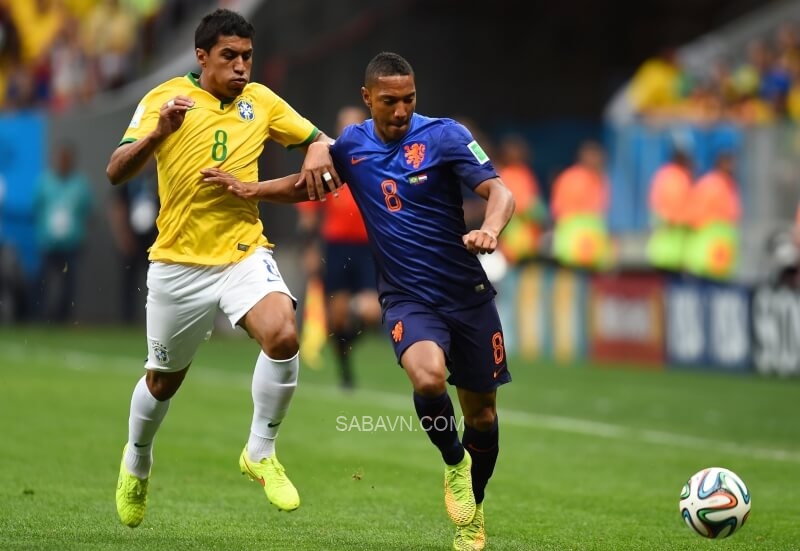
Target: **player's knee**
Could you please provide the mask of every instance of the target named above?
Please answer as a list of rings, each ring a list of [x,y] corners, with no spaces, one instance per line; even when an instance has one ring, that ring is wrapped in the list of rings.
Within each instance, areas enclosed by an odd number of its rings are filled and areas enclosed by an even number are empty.
[[[165,401],[171,399],[176,393],[180,387],[189,367],[178,372],[172,372],[168,373],[152,370],[148,371],[146,382],[148,389],[153,397],[159,401]]]
[[[414,392],[422,396],[431,397],[439,396],[446,391],[446,378],[444,374],[435,370],[420,371],[412,380],[414,389]]]
[[[440,396],[446,389],[447,370],[444,355],[441,348],[434,343],[428,341],[413,343],[401,357],[401,364],[410,380],[416,393],[423,396]]]
[[[495,422],[497,415],[494,407],[484,407],[474,412],[470,412],[465,415],[465,424],[481,432],[487,432],[491,430]]]
[[[261,343],[262,349],[270,358],[277,360],[289,359],[298,353],[299,347],[298,337],[294,325],[288,325],[281,327],[264,338]]]

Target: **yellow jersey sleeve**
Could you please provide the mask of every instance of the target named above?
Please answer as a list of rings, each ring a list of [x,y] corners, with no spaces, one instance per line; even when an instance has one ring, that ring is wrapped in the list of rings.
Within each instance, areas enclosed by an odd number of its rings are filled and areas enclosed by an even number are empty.
[[[270,138],[284,147],[290,149],[305,146],[313,142],[319,133],[318,129],[309,121],[300,115],[283,99],[266,87],[261,87],[260,91],[263,96],[265,103],[271,105],[269,134]]]
[[[158,121],[161,106],[178,93],[169,94],[173,86],[179,86],[182,79],[172,79],[149,92],[140,102],[137,106],[134,112],[120,144],[133,142],[144,137],[156,128]]]

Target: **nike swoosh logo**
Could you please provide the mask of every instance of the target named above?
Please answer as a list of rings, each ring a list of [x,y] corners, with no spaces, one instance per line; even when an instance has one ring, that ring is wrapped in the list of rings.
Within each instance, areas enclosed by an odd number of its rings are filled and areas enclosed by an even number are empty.
[[[264,477],[260,476],[252,471],[252,469],[250,469],[248,465],[245,465],[246,470],[247,470],[249,475],[253,481],[257,482],[263,487],[265,486],[265,482]]]
[[[351,165],[355,165],[367,159],[369,157],[365,156],[357,158],[353,156],[351,158]]]
[[[495,370],[493,373],[493,378],[496,379],[504,370],[505,372],[505,368],[500,368],[502,369]]]
[[[146,447],[147,445],[148,444],[144,444],[134,443],[134,447],[139,448]]]
[[[276,422],[278,423],[268,423],[267,427],[272,428],[279,426],[281,423],[282,422]]]

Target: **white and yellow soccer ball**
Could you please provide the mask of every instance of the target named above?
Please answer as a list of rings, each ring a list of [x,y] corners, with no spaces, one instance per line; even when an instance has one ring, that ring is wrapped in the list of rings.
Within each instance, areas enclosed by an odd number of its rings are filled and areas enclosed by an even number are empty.
[[[679,506],[681,515],[688,527],[701,536],[708,538],[725,538],[738,531],[747,520],[751,509],[751,499],[750,492],[741,478],[733,472],[725,468],[711,466],[696,473],[685,483],[681,492]]]

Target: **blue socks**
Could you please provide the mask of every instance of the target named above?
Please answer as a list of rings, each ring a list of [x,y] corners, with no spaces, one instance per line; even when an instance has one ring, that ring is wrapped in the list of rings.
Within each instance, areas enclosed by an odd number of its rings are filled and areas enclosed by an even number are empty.
[[[449,465],[454,465],[460,462],[464,457],[464,448],[459,440],[458,427],[455,417],[453,405],[448,393],[444,391],[442,395],[435,397],[425,397],[414,393],[413,396],[415,408],[422,427],[431,441],[440,450],[443,460]]]
[[[497,416],[489,431],[481,432],[467,425],[462,439],[463,445],[469,452],[473,461],[471,471],[474,495],[476,503],[482,503],[486,486],[493,473],[499,451],[499,428]]]

